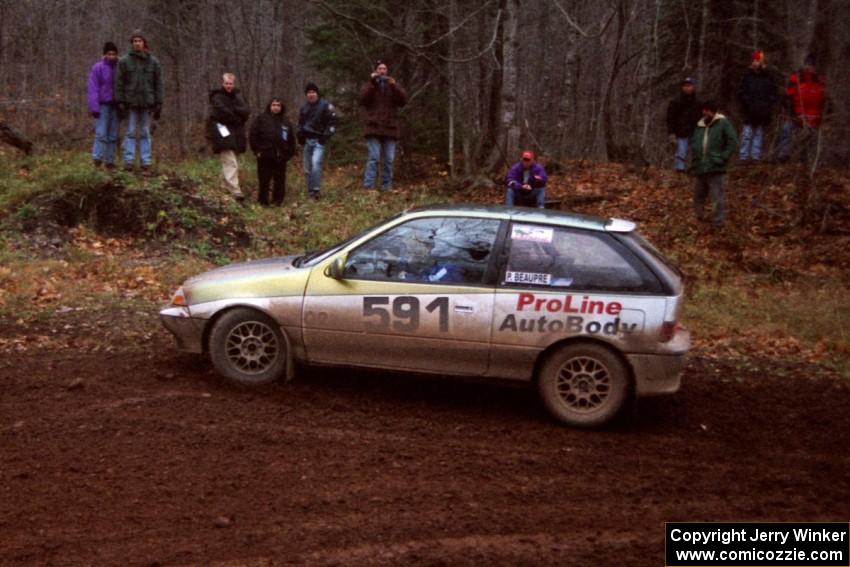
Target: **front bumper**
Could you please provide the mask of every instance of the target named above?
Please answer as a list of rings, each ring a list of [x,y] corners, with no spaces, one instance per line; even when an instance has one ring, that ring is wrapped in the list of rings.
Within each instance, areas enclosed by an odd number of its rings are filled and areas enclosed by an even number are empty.
[[[173,334],[177,342],[178,349],[186,352],[195,353],[203,353],[203,337],[206,320],[192,318],[187,307],[180,307],[170,306],[160,310],[160,318],[165,328]]]

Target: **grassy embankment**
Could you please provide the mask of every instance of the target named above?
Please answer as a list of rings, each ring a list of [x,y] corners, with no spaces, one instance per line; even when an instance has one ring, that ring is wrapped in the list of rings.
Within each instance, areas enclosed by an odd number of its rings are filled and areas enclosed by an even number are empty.
[[[304,200],[296,163],[290,165],[286,203],[280,208],[263,208],[251,202],[244,206],[232,202],[218,184],[219,166],[215,159],[160,164],[160,175],[147,179],[121,173],[110,176],[93,168],[84,153],[50,153],[35,157],[0,159],[0,321],[49,320],[52,314],[71,309],[106,309],[118,305],[153,311],[185,277],[217,264],[287,253],[328,245],[407,207],[427,203],[474,200],[499,201],[499,189],[487,194],[446,190],[437,171],[413,183],[398,183],[396,192],[386,195],[359,190],[360,168],[355,165],[328,172],[324,181],[324,198],[317,202]],[[638,218],[647,234],[690,276],[685,322],[694,332],[699,353],[737,360],[744,368],[778,358],[816,362],[850,378],[850,331],[850,302],[845,271],[814,266],[792,274],[763,260],[744,230],[731,228],[727,234],[707,234],[687,218],[689,198],[679,182],[658,172],[647,181],[608,164],[586,166],[569,180],[569,193],[612,190],[600,180],[616,176],[626,197],[579,210]],[[255,191],[254,163],[245,158],[242,177],[248,191]],[[759,246],[806,248],[799,235]],[[550,193],[557,194],[560,186],[553,182]],[[648,182],[658,196],[645,190]],[[681,215],[671,221],[671,209]]]

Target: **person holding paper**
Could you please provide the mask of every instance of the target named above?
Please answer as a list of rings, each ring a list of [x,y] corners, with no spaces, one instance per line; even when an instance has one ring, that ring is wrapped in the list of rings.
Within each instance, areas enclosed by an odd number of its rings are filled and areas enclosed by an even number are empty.
[[[210,91],[209,95],[210,111],[207,123],[207,136],[212,145],[213,151],[219,155],[222,167],[222,174],[224,182],[234,199],[240,201],[244,200],[244,195],[240,189],[238,175],[238,163],[237,154],[245,153],[247,145],[245,126],[250,114],[250,109],[238,89],[235,88],[235,75],[231,73],[225,73],[222,77],[222,87]]]

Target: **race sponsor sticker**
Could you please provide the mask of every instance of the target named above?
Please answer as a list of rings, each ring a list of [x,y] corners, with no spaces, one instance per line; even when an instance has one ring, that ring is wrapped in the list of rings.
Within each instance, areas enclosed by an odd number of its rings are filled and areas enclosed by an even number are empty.
[[[549,227],[543,227],[531,225],[513,225],[511,236],[512,240],[531,241],[545,243],[551,243],[553,239],[554,229]]]
[[[516,283],[536,285],[551,285],[551,275],[544,273],[523,272],[511,271],[507,271],[505,277],[505,283]]]

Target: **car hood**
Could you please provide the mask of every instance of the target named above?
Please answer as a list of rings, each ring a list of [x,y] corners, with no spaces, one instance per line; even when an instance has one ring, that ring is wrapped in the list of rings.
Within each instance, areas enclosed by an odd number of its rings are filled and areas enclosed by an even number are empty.
[[[288,256],[238,263],[214,269],[191,277],[183,285],[189,305],[224,299],[241,298],[276,297],[302,294],[311,269],[294,267],[293,262],[298,256]]]

